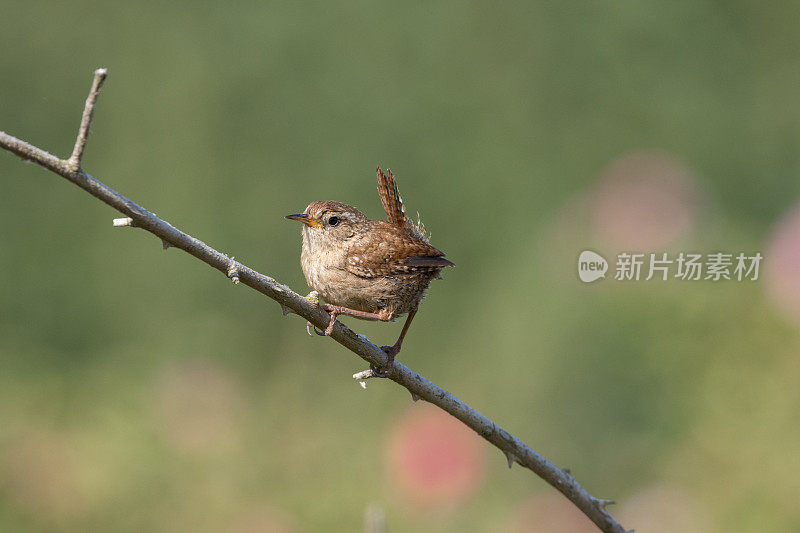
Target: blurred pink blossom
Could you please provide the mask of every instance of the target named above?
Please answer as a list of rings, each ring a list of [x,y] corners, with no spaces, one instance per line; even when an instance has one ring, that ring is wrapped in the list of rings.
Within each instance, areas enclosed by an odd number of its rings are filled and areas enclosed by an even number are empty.
[[[697,216],[698,193],[694,184],[691,170],[675,156],[659,151],[643,151],[622,156],[612,162],[605,170],[595,190],[590,193],[590,201],[592,212],[592,226],[599,241],[614,250],[640,251],[656,251],[682,237],[690,230]]]
[[[435,407],[427,405],[415,405],[407,411],[393,427],[390,435],[387,457],[387,476],[396,487],[404,500],[416,506],[430,509],[462,503],[480,487],[485,477],[486,459],[481,438],[459,421]]]
[[[773,229],[764,254],[764,278],[766,291],[769,298],[779,312],[796,324],[800,324],[800,205],[796,207],[782,218]]]

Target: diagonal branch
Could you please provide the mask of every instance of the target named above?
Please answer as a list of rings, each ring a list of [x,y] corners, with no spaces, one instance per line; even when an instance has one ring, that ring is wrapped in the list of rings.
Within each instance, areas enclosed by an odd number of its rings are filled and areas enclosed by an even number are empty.
[[[305,297],[292,291],[289,287],[242,264],[173,226],[83,171],[80,164],[99,90],[106,76],[106,69],[98,69],[86,104],[72,156],[65,161],[32,145],[0,131],[0,146],[26,160],[36,163],[68,180],[128,217],[115,220],[115,225],[139,227],[159,237],[165,247],[172,246],[183,250],[224,274],[235,283],[242,283],[278,302],[284,310],[289,309],[323,330],[329,323],[329,314]],[[611,501],[596,498],[587,492],[568,471],[557,467],[522,441],[458,398],[415,372],[396,360],[389,378],[407,389],[415,400],[421,398],[439,407],[461,421],[504,453],[510,466],[515,462],[531,470],[562,493],[603,531],[609,533],[625,533],[625,529],[607,512],[606,507]],[[386,367],[387,357],[382,349],[337,321],[330,337],[378,369]],[[363,380],[372,376],[363,372],[353,376]]]

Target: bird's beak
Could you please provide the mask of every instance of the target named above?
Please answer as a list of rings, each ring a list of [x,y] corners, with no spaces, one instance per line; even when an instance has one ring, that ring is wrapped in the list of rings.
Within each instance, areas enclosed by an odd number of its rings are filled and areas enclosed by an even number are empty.
[[[307,226],[312,227],[322,227],[322,224],[318,221],[309,217],[310,216],[304,213],[294,214],[288,215],[284,218],[301,222]]]

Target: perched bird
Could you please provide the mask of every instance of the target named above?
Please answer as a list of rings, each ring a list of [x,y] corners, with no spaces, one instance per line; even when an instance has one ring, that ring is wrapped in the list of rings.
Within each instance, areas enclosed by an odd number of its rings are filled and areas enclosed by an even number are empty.
[[[338,314],[369,320],[391,321],[407,313],[408,317],[395,344],[382,347],[389,357],[386,373],[373,369],[376,374],[386,376],[391,372],[393,360],[399,351],[410,324],[431,281],[438,278],[441,270],[455,265],[444,257],[445,253],[430,245],[421,224],[415,224],[407,219],[394,177],[388,168],[386,175],[378,166],[377,173],[379,195],[388,220],[371,220],[355,207],[334,201],[313,201],[303,213],[285,216],[302,223],[302,241],[301,264],[308,285],[325,301],[324,308],[332,317],[323,335],[331,335]]]

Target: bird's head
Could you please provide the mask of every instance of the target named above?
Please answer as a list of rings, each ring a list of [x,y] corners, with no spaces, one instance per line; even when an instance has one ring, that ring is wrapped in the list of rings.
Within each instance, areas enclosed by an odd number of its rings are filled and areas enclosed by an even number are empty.
[[[331,201],[313,201],[306,209],[304,213],[288,215],[285,218],[303,223],[303,235],[311,245],[320,245],[345,241],[367,230],[369,225],[369,218],[354,207],[343,203]]]

